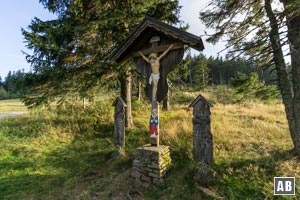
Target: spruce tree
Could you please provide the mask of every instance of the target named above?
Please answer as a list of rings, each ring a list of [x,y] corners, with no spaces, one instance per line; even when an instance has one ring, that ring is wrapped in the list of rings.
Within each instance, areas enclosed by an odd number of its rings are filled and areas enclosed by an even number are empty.
[[[142,21],[145,16],[149,16],[154,17],[169,23],[175,23],[179,22],[178,15],[180,8],[177,1],[165,0],[152,0],[148,1],[136,0],[116,0],[109,1],[87,0],[40,0],[41,3],[50,11],[57,15],[57,19],[53,20],[45,21],[35,18],[31,23],[28,31],[24,29],[22,31],[28,48],[33,49],[33,54],[27,55],[27,59],[32,65],[33,70],[31,77],[34,79],[36,95],[24,99],[27,105],[36,105],[47,102],[55,97],[63,98],[70,93],[78,92],[84,96],[86,92],[97,85],[103,85],[115,78],[119,78],[121,84],[121,88],[127,90],[121,92],[128,105],[128,117],[130,118],[131,85],[130,87],[132,66],[129,62],[121,66],[117,66],[107,60],[113,49],[118,47],[135,27]],[[126,123],[129,127],[132,124],[129,118]]]
[[[284,9],[276,8],[273,3],[280,3],[275,0],[238,0],[234,1],[230,0],[221,1],[217,0],[212,0],[206,10],[200,12],[200,17],[207,27],[216,30],[208,39],[208,41],[214,43],[224,36],[227,38],[227,47],[234,58],[243,55],[247,55],[250,60],[254,60],[262,69],[271,68],[275,68],[277,75],[277,84],[281,94],[287,117],[290,133],[294,146],[295,152],[300,156],[300,115],[299,111],[300,107],[300,69],[299,54],[300,46],[299,35],[300,3],[296,0],[281,0]],[[291,80],[290,82],[285,59],[286,55],[283,50],[284,44],[289,44],[289,50],[292,63]]]

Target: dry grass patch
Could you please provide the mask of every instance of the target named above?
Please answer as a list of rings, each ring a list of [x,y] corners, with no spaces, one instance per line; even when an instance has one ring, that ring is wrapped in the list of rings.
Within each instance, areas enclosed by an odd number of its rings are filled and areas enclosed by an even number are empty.
[[[12,100],[0,100],[0,112],[8,112],[23,111],[27,111],[27,109],[22,102],[18,99],[14,99]]]

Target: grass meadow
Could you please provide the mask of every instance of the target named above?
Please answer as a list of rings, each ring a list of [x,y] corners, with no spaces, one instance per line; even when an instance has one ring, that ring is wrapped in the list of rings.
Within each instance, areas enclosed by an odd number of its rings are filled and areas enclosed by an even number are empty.
[[[299,159],[289,152],[292,146],[283,106],[279,101],[267,102],[251,101],[234,103],[234,99],[227,88],[217,88],[213,90],[202,91],[201,94],[213,103],[211,121],[214,144],[214,153],[213,180],[208,189],[201,188],[194,178],[200,165],[192,160],[192,110],[188,108],[189,103],[200,93],[193,91],[185,92],[173,91],[171,98],[171,110],[160,112],[160,123],[161,143],[170,146],[172,161],[172,165],[165,178],[165,182],[163,186],[145,190],[140,188],[135,188],[128,177],[135,151],[137,147],[148,143],[148,117],[150,108],[147,100],[140,102],[133,99],[133,108],[134,128],[126,129],[126,146],[122,151],[121,157],[112,159],[111,154],[118,149],[112,144],[113,120],[113,109],[111,105],[115,97],[106,98],[89,104],[84,111],[80,105],[66,104],[45,110],[34,110],[25,115],[0,119],[0,199],[11,200],[22,199],[40,199],[47,200],[68,199],[72,200],[87,199],[159,199],[163,200],[182,199],[190,200],[213,199],[295,199],[300,198],[299,190],[296,189],[296,197],[278,196],[273,196],[273,176],[295,176],[297,184],[300,173]],[[0,105],[6,104],[0,101]]]
[[[0,113],[10,112],[19,111],[27,111],[27,109],[22,102],[18,99],[13,99],[11,100],[0,100]]]

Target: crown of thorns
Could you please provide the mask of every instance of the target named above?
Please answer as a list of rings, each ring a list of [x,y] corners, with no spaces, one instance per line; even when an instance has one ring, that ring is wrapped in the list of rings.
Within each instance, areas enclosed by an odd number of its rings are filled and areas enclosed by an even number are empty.
[[[155,53],[151,53],[149,56],[149,58],[156,58],[157,56],[157,54]]]

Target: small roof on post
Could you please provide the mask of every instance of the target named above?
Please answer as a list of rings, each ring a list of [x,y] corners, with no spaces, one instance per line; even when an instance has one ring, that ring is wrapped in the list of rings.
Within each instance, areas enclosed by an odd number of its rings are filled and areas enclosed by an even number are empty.
[[[200,37],[197,36],[180,29],[172,26],[150,17],[146,17],[131,33],[124,43],[120,47],[114,51],[110,57],[110,60],[118,62],[125,60],[131,56],[134,52],[138,51],[142,48],[145,43],[148,43],[153,36],[159,34],[163,35],[175,41],[182,43],[195,49],[199,51],[203,51],[204,47],[203,43]]]
[[[208,105],[209,108],[214,106],[201,95],[200,95],[194,100],[193,101],[189,106],[189,107],[193,107],[198,103],[202,101],[203,102],[207,105]]]
[[[116,106],[116,105],[119,101],[123,107],[127,107],[127,105],[121,96],[120,96],[116,98],[112,105],[112,106]]]

